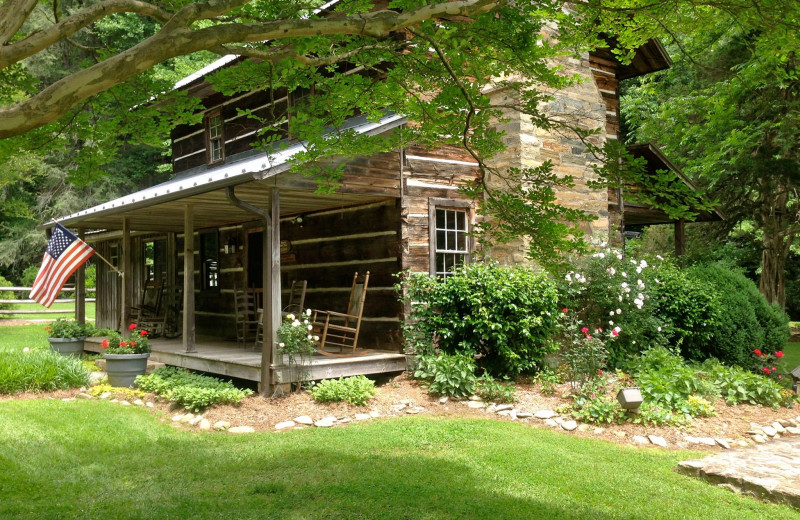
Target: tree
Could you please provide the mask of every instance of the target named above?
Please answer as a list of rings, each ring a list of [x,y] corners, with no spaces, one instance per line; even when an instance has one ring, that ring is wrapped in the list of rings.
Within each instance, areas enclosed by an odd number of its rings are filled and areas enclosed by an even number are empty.
[[[797,34],[784,35],[743,27],[731,18],[719,17],[707,31],[676,35],[677,60],[672,69],[657,78],[646,78],[624,96],[625,113],[635,138],[660,142],[681,163],[685,171],[708,187],[721,203],[731,228],[742,221],[753,221],[761,237],[760,289],[769,301],[786,306],[785,283],[786,259],[800,229],[800,67]]]
[[[586,129],[545,109],[553,91],[567,88],[581,80],[559,69],[563,59],[606,44],[609,36],[616,38],[621,59],[653,35],[669,34],[670,28],[692,16],[706,20],[726,10],[751,27],[797,29],[798,5],[769,0],[784,10],[778,18],[771,9],[738,5],[738,1],[590,0],[573,3],[568,11],[556,0],[462,0],[428,3],[423,0],[344,0],[328,5],[319,0],[176,0],[161,4],[137,0],[5,0],[0,6],[0,162],[7,162],[37,147],[58,145],[79,151],[72,178],[79,182],[93,179],[110,164],[120,147],[132,141],[156,146],[174,124],[198,120],[197,101],[172,88],[178,57],[196,57],[198,53],[233,54],[255,58],[235,68],[218,71],[212,79],[216,89],[228,94],[256,89],[315,89],[302,113],[290,120],[292,134],[308,142],[308,151],[297,159],[318,164],[325,155],[351,156],[390,149],[411,141],[424,145],[448,143],[463,146],[481,165],[484,172],[492,170],[487,160],[503,148],[502,135],[493,128],[509,109],[521,111],[541,129],[570,132],[586,139]],[[411,123],[386,139],[360,139],[344,132],[339,140],[323,139],[323,132],[357,113],[376,116],[386,110],[404,114]],[[81,58],[78,68],[51,66],[52,74],[36,74],[31,64],[54,49],[67,49]],[[495,207],[528,211],[541,205],[524,203],[530,192],[517,192],[518,200],[501,200],[487,192]],[[541,219],[513,218],[514,210],[506,219],[528,225],[512,226],[513,233],[531,236],[543,229]],[[486,85],[517,91],[515,103],[500,105],[485,90]],[[277,141],[282,121],[265,121],[264,145]],[[542,178],[542,171],[512,173],[510,182],[519,184]],[[323,173],[335,184],[336,169]],[[344,74],[355,67],[363,73]]]

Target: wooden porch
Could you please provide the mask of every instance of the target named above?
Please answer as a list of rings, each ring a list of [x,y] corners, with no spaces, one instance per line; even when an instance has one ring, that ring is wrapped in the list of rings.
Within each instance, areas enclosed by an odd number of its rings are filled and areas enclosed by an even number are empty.
[[[152,350],[150,360],[158,363],[253,381],[261,383],[262,352],[239,348],[235,341],[228,341],[211,337],[197,337],[194,352],[187,352],[181,338],[172,339],[158,338],[149,340]],[[364,354],[348,357],[330,357],[319,354],[312,355],[311,366],[305,369],[307,375],[306,379],[317,380],[360,375],[369,375],[400,372],[406,370],[406,359],[404,355],[393,351],[368,350]],[[288,359],[284,355],[279,364],[270,366],[273,384],[289,383],[297,380],[296,371],[292,371],[288,365]],[[87,338],[84,347],[86,351],[102,353],[101,338]]]

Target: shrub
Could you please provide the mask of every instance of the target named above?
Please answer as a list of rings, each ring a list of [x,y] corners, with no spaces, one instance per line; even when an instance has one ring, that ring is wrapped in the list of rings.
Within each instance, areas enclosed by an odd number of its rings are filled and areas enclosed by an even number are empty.
[[[777,382],[764,376],[753,373],[739,367],[724,366],[714,359],[709,359],[703,363],[702,370],[712,384],[719,388],[722,397],[728,404],[736,404],[745,403],[757,405],[768,406],[775,408],[792,406],[797,397],[787,400],[786,395],[782,393],[783,389]]]
[[[700,374],[698,367],[688,365],[680,355],[665,348],[660,347],[646,351],[635,361],[633,371],[634,378],[640,388],[643,398],[647,402],[674,410],[682,406],[691,395],[706,397],[719,397],[719,391],[709,379]]]
[[[618,336],[621,330],[618,326],[604,332],[602,328],[591,330],[576,318],[575,314],[564,308],[560,314],[559,325],[561,346],[560,355],[564,362],[568,378],[574,387],[580,387],[603,374],[608,354],[606,346],[607,342],[613,342]]]
[[[440,352],[451,354],[463,352],[475,356],[480,367],[495,377],[514,375],[541,365],[546,354],[555,349],[550,339],[555,325],[555,310],[557,306],[557,291],[554,283],[544,274],[522,267],[502,267],[495,263],[474,263],[463,267],[450,277],[439,279],[420,273],[407,273],[398,288],[403,291],[403,300],[412,305],[406,335],[407,345],[417,353],[430,354],[436,346]]]
[[[471,355],[460,353],[458,354],[431,354],[417,356],[417,364],[414,376],[427,382],[428,390],[433,394],[457,397],[465,397],[474,394],[477,381],[475,374],[476,365]]]
[[[608,364],[612,367],[623,367],[632,356],[651,346],[667,344],[667,333],[665,324],[654,311],[652,293],[659,280],[659,272],[667,262],[662,259],[645,260],[626,258],[616,249],[606,248],[591,255],[577,258],[573,263],[573,270],[565,274],[559,281],[563,307],[593,330],[600,328],[620,328],[619,335],[613,343],[608,345]]]
[[[198,412],[211,405],[220,403],[225,404],[238,404],[247,396],[252,395],[252,390],[236,388],[232,383],[215,378],[194,373],[181,369],[170,367],[165,367],[154,370],[151,374],[136,377],[136,385],[140,390],[153,393],[179,405],[193,412]]]
[[[540,391],[543,395],[548,396],[552,395],[556,392],[558,383],[559,384],[563,382],[559,374],[549,368],[546,368],[537,373],[535,380],[540,384]]]
[[[87,336],[87,331],[85,326],[73,320],[68,320],[64,318],[58,318],[45,327],[48,334],[48,336],[54,338],[81,338]]]
[[[14,291],[0,291],[0,299],[8,300],[15,299]],[[11,287],[13,284],[6,279],[0,275],[0,287]],[[0,303],[0,309],[5,310],[11,310],[15,308],[15,304],[4,303]]]
[[[353,405],[362,406],[366,404],[374,395],[376,391],[374,382],[362,375],[344,378],[323,380],[315,384],[311,387],[310,392],[315,401],[322,402],[347,402]]]
[[[502,382],[497,380],[486,374],[478,379],[475,392],[483,401],[499,403],[514,403],[516,400],[516,389],[513,383]]]
[[[791,334],[788,327],[789,318],[777,306],[769,304],[753,282],[740,273],[726,268],[718,264],[692,267],[688,272],[690,278],[712,286],[717,294],[718,310],[717,326],[709,328],[710,335],[702,344],[692,345],[686,354],[695,359],[714,357],[728,364],[735,364],[752,369],[757,368],[752,353],[755,348],[767,353],[773,353],[782,349]]]
[[[8,394],[26,391],[48,391],[85,386],[89,385],[89,373],[80,360],[71,356],[63,356],[48,349],[32,349],[34,350],[12,351],[0,350],[0,394]]]
[[[574,397],[573,403],[568,407],[569,411],[574,418],[581,421],[598,424],[611,423],[619,423],[625,420],[625,414],[612,394],[615,394],[616,387],[610,384],[606,377],[597,377],[582,386]]]

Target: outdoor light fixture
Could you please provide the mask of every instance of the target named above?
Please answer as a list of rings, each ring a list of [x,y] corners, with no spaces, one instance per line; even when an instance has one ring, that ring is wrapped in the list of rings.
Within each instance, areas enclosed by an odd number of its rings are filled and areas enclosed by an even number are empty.
[[[800,365],[790,372],[790,373],[794,381],[794,388],[797,394],[800,395]]]
[[[643,399],[639,387],[627,387],[620,390],[617,395],[617,399],[624,410],[631,413],[637,413],[640,406],[641,406]]]

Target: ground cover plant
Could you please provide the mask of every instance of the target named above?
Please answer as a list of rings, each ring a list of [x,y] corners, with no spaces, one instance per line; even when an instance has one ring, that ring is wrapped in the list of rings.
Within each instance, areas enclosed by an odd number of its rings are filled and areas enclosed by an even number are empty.
[[[21,350],[0,347],[0,394],[11,394],[26,391],[47,391],[85,386],[89,385],[89,372],[80,360],[71,356],[63,356],[45,347],[39,347],[31,349],[26,347]]]
[[[222,403],[236,404],[246,397],[253,394],[252,390],[246,389],[239,389],[230,382],[172,367],[161,367],[146,375],[137,377],[135,384],[142,391],[153,393],[167,400],[175,403],[193,412],[198,412],[213,404]]]
[[[646,450],[562,435],[509,422],[407,418],[329,429],[307,429],[279,435],[269,433],[244,436],[192,433],[154,420],[144,409],[119,406],[100,400],[67,402],[45,400],[0,402],[0,455],[2,459],[0,517],[39,520],[54,518],[240,518],[351,518],[356,519],[411,518],[419,520],[462,519],[660,519],[706,518],[739,520],[800,519],[800,513],[787,507],[762,503],[672,471],[679,460],[699,456],[697,452]]]
[[[344,378],[322,380],[312,385],[309,391],[313,398],[319,402],[347,402],[353,405],[360,406],[365,405],[375,394],[375,385],[373,381],[362,375]]]

